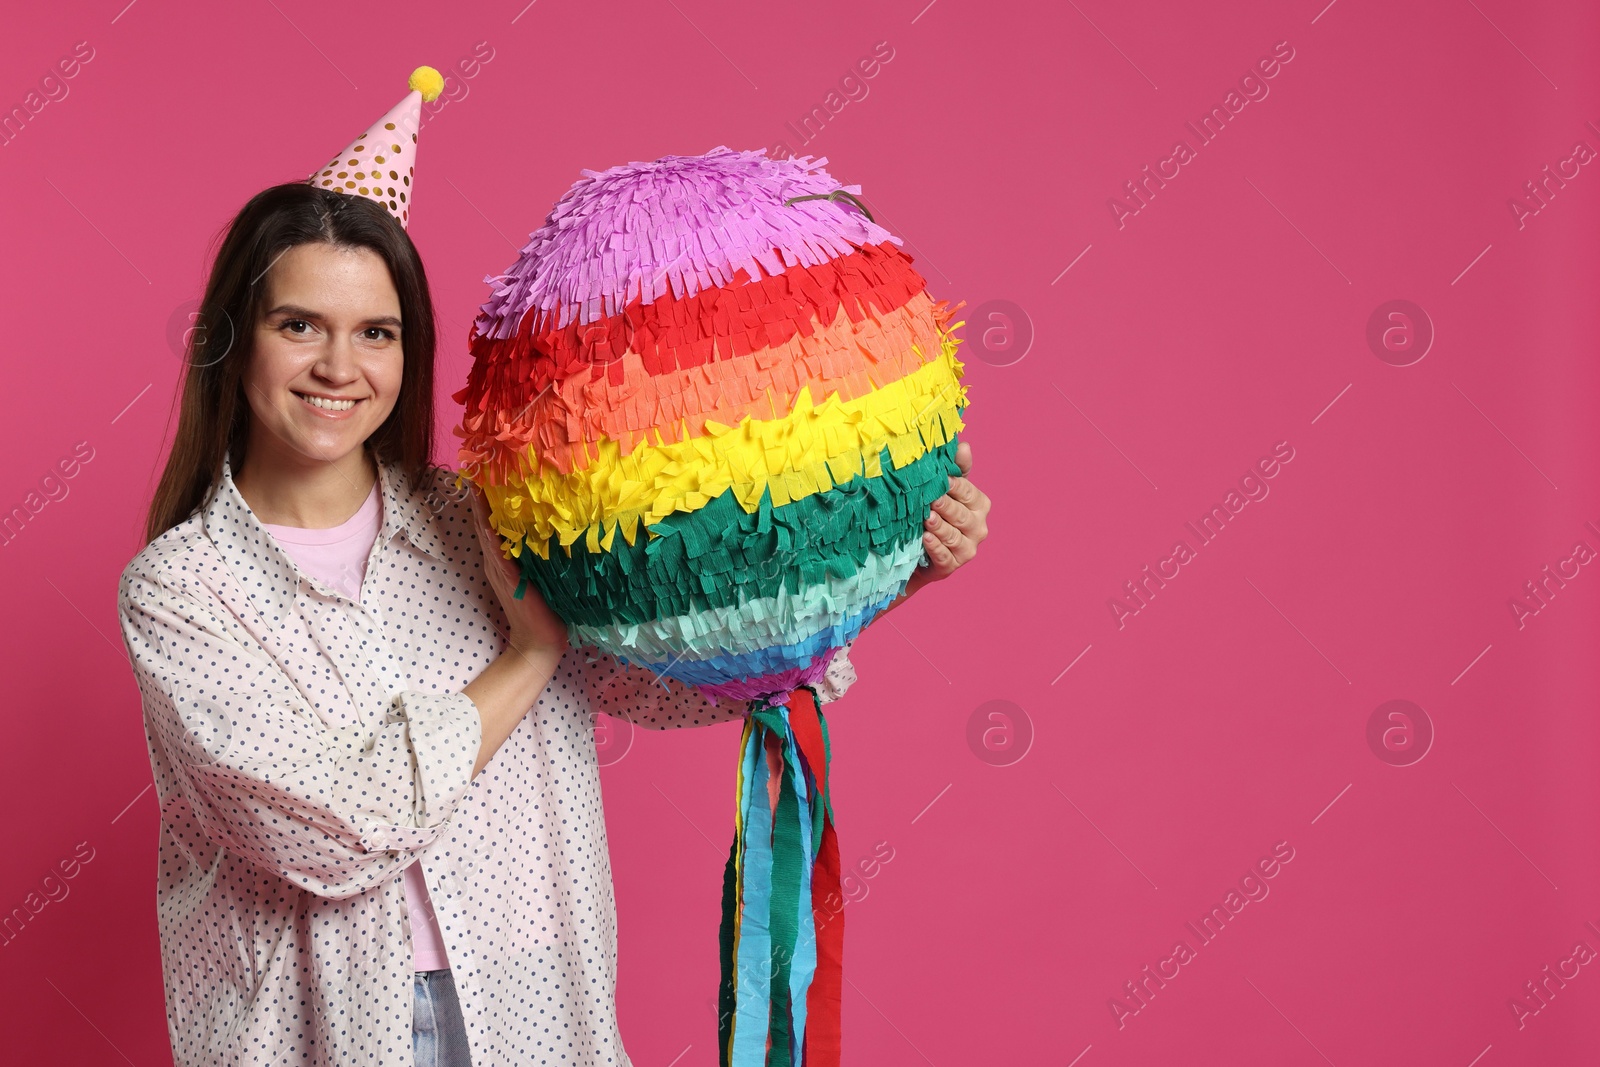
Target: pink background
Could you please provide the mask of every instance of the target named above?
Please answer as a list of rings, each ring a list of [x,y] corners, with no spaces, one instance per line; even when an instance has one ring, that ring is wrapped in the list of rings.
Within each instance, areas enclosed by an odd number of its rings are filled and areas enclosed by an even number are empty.
[[[94,55],[0,152],[0,279],[6,331],[3,508],[40,504],[0,551],[8,731],[0,796],[7,823],[0,910],[58,895],[4,940],[0,972],[10,1062],[169,1063],[153,903],[157,819],[136,694],[115,626],[114,582],[132,554],[164,449],[177,373],[168,326],[200,292],[210,239],[255,190],[308,173],[397,99],[413,64],[449,69],[483,40],[493,54],[424,128],[413,226],[440,305],[440,425],[453,425],[468,325],[493,274],[584,167],[780,142],[821,155],[902,236],[939,297],[967,300],[974,479],[993,499],[992,532],[975,563],[873,628],[856,646],[861,681],[831,715],[843,861],[863,860],[846,913],[845,1055],[850,1064],[1575,1064],[1600,1056],[1600,965],[1591,962],[1520,1026],[1509,1001],[1584,944],[1600,952],[1596,696],[1600,568],[1566,560],[1579,540],[1600,551],[1595,405],[1600,167],[1565,163],[1579,140],[1600,149],[1597,12],[1583,3],[1031,3],[734,4],[728,0],[347,5],[288,0],[224,5],[110,1],[33,6],[0,40],[0,106],[18,105],[80,40]],[[619,898],[622,1034],[638,1065],[714,1064],[716,929],[738,728],[608,741],[604,781]],[[1119,228],[1109,204],[1282,41],[1294,52],[1255,100]],[[1437,336],[1409,367],[1379,360],[1365,338],[1375,308],[1399,298],[1422,308]],[[1418,704],[1436,736],[1420,762],[1391,766],[1367,740],[1368,719],[1395,698]],[[1295,456],[1208,546],[1186,530],[1281,441]],[[1280,841],[1294,858],[1203,948],[1188,929]],[[883,40],[894,55],[804,148],[788,130]],[[1183,537],[1198,553],[1121,628],[1107,602]],[[1184,938],[1196,956],[1120,1024],[1110,1002]],[[1520,627],[1509,602],[1548,565],[1578,572]],[[1547,167],[1579,170],[1520,226],[1508,203]],[[62,483],[48,475],[84,440],[93,458]]]

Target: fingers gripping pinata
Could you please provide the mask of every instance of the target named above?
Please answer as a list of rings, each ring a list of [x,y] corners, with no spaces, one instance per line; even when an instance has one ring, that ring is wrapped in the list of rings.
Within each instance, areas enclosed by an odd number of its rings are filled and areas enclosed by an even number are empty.
[[[748,700],[737,781],[736,836],[725,873],[719,1037],[722,1065],[837,1065],[842,940],[838,854],[829,795],[829,740],[814,690],[834,654],[898,596],[923,558],[922,522],[952,476],[966,395],[947,303],[932,299],[896,237],[880,226],[822,168],[827,159],[779,159],[723,148],[582,174],[494,287],[471,331],[474,364],[464,391],[462,468],[484,490],[494,523],[524,576],[567,623],[572,640],[696,687],[710,699]]]

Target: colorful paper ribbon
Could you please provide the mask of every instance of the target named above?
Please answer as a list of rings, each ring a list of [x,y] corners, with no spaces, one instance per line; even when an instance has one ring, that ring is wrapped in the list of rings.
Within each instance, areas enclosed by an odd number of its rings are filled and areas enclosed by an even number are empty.
[[[801,686],[783,697],[753,700],[741,739],[736,810],[736,834],[725,869],[720,944],[719,1067],[838,1067],[843,933],[837,846],[829,790],[830,751],[826,725],[813,687]]]

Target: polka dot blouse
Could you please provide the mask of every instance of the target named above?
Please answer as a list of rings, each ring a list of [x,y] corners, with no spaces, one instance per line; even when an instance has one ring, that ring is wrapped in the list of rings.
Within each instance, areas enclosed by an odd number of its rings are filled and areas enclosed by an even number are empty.
[[[413,959],[403,869],[419,859],[451,965],[476,1065],[629,1065],[615,1022],[615,909],[594,739],[596,710],[659,730],[738,720],[743,704],[708,701],[696,691],[587,648],[569,648],[536,705],[474,779],[482,722],[463,688],[505,648],[506,619],[484,572],[469,499],[455,489],[455,472],[431,467],[427,484],[413,489],[398,466],[379,463],[384,517],[357,601],[301,572],[249,510],[226,464],[212,500],[144,548],[124,569],[118,590],[121,626],[138,685],[160,816],[157,904],[167,1014],[176,1065],[411,1065]],[[819,695],[831,701],[855,680],[845,647],[836,655]]]

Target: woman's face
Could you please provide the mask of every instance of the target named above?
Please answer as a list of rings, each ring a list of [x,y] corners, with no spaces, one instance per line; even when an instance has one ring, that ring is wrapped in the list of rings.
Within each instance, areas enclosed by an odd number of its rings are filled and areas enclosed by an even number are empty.
[[[373,250],[315,243],[293,246],[267,270],[265,309],[254,330],[252,356],[243,382],[253,416],[249,453],[300,466],[339,462],[361,446],[385,422],[397,399],[403,376],[400,301],[385,262]]]

